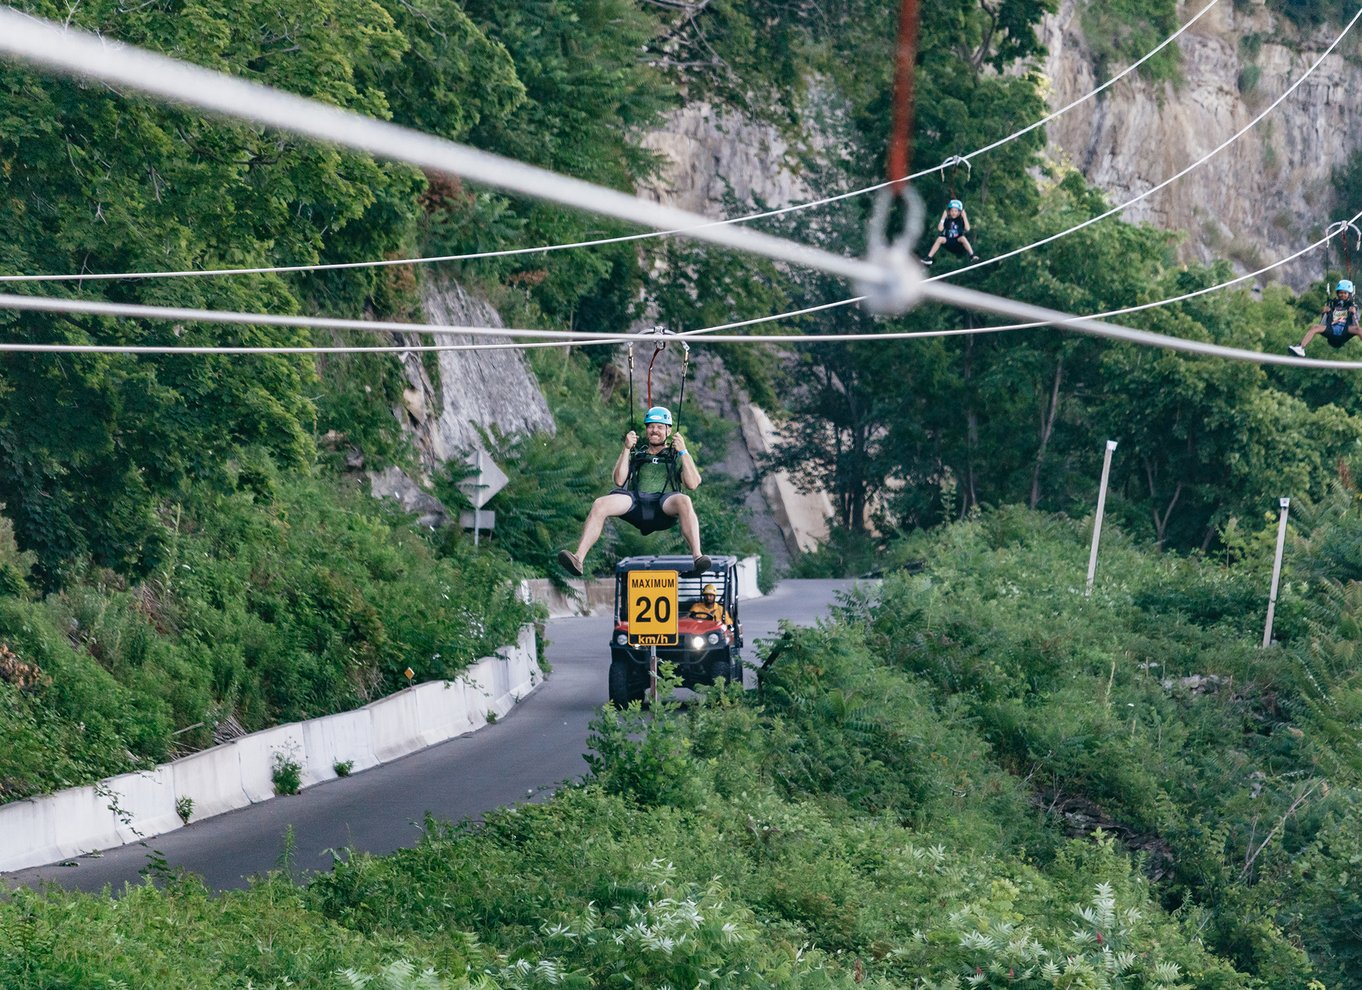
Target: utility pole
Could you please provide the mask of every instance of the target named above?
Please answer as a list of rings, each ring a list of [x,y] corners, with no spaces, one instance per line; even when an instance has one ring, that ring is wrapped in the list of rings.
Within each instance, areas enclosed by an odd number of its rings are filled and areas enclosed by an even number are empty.
[[[1262,647],[1270,647],[1278,593],[1285,539],[1287,528],[1290,501],[1290,497],[1281,497],[1279,501],[1280,511],[1274,563],[1270,587],[1270,592]]]
[[[1086,584],[1085,596],[1091,596],[1096,570],[1100,537],[1103,521],[1112,455],[1117,445],[1117,441],[1107,440],[1092,537]]]

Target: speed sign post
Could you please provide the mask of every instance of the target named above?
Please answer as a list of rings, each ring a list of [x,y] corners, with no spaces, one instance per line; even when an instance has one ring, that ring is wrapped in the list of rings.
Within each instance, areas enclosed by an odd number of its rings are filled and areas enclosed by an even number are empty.
[[[627,581],[627,605],[628,641],[631,646],[648,646],[650,650],[650,684],[654,704],[658,700],[657,677],[657,646],[675,646],[678,641],[678,572],[669,570],[641,570],[628,572]]]

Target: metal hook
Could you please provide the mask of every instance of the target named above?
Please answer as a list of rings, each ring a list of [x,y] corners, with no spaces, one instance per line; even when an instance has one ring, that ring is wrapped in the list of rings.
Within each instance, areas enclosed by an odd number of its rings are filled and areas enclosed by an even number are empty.
[[[882,277],[874,282],[860,282],[857,287],[868,310],[881,315],[897,315],[912,307],[921,296],[922,271],[920,265],[911,257],[910,246],[916,242],[923,228],[925,210],[921,199],[911,185],[904,182],[897,193],[886,187],[877,192],[867,231],[866,259],[882,268]],[[891,206],[896,196],[904,201],[906,218],[898,237],[889,240],[888,229]]]
[[[1333,222],[1326,230],[1326,240],[1340,233],[1343,233],[1348,230],[1352,230],[1356,236],[1356,243],[1355,250],[1362,250],[1362,232],[1354,222],[1348,220]]]
[[[943,182],[945,178],[945,169],[952,168],[964,165],[972,176],[972,165],[966,156],[953,155],[943,161],[937,168]]]

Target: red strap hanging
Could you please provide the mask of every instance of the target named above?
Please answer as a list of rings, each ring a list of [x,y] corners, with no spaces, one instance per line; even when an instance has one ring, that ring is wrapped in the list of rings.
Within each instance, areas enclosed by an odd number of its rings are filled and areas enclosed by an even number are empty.
[[[659,354],[666,349],[666,342],[655,344],[655,350],[649,362],[647,376],[647,406],[650,410],[653,406],[652,393],[652,379],[654,362]]]
[[[914,97],[913,86],[918,39],[918,0],[902,0],[895,68],[894,96],[890,142],[888,151],[887,178],[893,182],[892,188],[895,194],[901,192],[907,180],[911,162],[911,135],[913,124]]]

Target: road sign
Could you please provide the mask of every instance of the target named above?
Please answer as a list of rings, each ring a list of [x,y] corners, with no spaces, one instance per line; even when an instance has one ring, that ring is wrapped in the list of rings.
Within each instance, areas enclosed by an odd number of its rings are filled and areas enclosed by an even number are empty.
[[[487,510],[479,511],[460,511],[459,523],[461,529],[469,531],[475,530],[490,531],[495,528],[496,512]]]
[[[470,462],[476,473],[472,476],[459,482],[458,486],[468,497],[474,509],[480,509],[509,482],[506,474],[486,455],[479,449]]]
[[[637,646],[675,646],[678,640],[678,572],[671,570],[638,570],[627,573],[627,616],[629,644]]]

